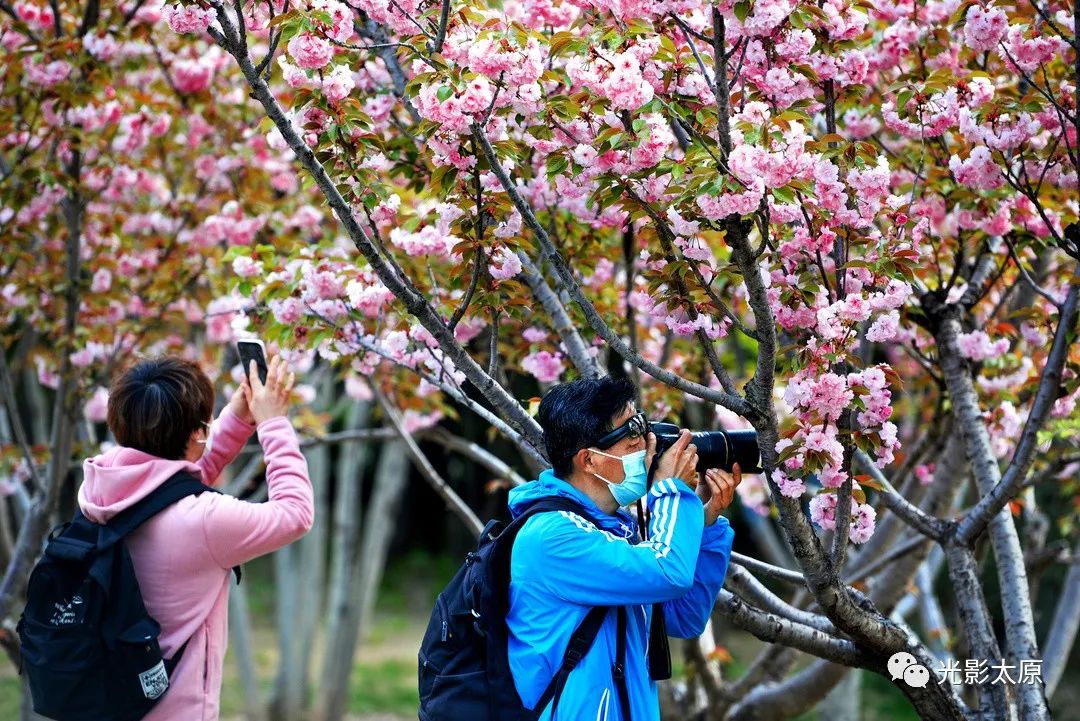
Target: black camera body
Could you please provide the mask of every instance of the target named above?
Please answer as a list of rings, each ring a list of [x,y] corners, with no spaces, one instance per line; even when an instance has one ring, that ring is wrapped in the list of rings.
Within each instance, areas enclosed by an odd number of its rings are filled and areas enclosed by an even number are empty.
[[[696,447],[699,459],[697,470],[703,472],[710,468],[718,468],[731,472],[734,463],[738,463],[742,473],[762,473],[756,430],[751,429],[700,431],[692,433],[691,441]],[[680,427],[676,424],[664,422],[650,422],[650,429],[656,436],[656,458],[672,446],[679,437]]]

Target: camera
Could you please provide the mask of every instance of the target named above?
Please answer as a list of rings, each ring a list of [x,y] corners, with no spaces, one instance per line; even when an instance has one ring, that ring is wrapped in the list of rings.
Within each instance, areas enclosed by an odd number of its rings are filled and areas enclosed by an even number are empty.
[[[702,472],[710,468],[719,468],[730,472],[734,463],[738,463],[742,473],[761,473],[759,449],[757,443],[757,432],[751,428],[750,429],[726,430],[692,432],[691,442],[696,446],[699,460],[697,469]],[[657,458],[675,443],[680,433],[680,426],[666,422],[650,422],[650,430],[656,435],[656,448]]]

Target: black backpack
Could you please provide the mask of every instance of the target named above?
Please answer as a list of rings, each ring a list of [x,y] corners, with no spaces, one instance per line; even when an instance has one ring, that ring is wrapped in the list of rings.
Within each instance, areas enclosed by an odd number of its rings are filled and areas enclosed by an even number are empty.
[[[614,610],[617,616],[616,659],[612,671],[621,706],[623,721],[630,721],[629,698],[624,676],[627,617],[625,607],[593,607],[571,636],[560,668],[532,710],[526,709],[519,697],[510,672],[507,647],[508,632],[505,620],[509,607],[510,556],[514,538],[528,519],[541,512],[570,511],[599,526],[579,504],[569,499],[554,497],[533,503],[508,525],[490,520],[481,535],[476,550],[468,554],[463,565],[436,600],[436,604],[421,645],[418,662],[420,706],[418,716],[421,721],[536,721],[551,701],[554,711],[570,673],[591,647],[607,614]]]
[[[171,477],[144,499],[115,516],[107,525],[94,524],[77,511],[72,521],[54,530],[29,579],[26,606],[17,627],[23,668],[26,675],[35,712],[58,721],[134,721],[145,716],[169,688],[169,677],[184,651],[182,646],[171,659],[163,660],[158,642],[160,626],[146,611],[124,538],[153,516],[180,499],[205,492],[218,492],[184,471]],[[239,582],[239,569],[233,569]]]

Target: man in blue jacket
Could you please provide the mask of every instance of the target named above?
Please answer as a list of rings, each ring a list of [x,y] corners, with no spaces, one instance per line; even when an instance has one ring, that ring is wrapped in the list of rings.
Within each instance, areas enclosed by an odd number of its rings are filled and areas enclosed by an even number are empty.
[[[662,603],[668,634],[686,639],[702,634],[726,574],[734,532],[720,513],[730,503],[740,476],[710,469],[700,483],[696,469],[698,458],[687,430],[660,458],[651,489],[646,494],[646,473],[655,451],[655,437],[645,434],[644,416],[634,408],[634,388],[628,381],[603,378],[580,380],[556,386],[546,394],[537,411],[552,469],[543,472],[537,481],[512,490],[509,508],[514,515],[538,499],[559,495],[577,501],[602,528],[570,512],[541,513],[527,520],[512,549],[508,656],[516,687],[525,706],[533,708],[561,665],[570,636],[594,606],[625,606],[628,613],[625,672],[632,721],[659,721],[657,684],[650,679],[646,661],[650,619],[654,603]],[[609,612],[592,647],[569,676],[553,716],[568,721],[625,721],[612,673],[616,650],[616,617]],[[650,515],[648,540],[640,543],[635,517],[621,509],[644,497]],[[550,703],[539,720],[550,721],[553,715]]]

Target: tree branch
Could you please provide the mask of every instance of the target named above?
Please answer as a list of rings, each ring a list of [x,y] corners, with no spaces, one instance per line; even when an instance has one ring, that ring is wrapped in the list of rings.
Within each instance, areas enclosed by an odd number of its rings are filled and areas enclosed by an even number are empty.
[[[403,441],[412,460],[439,496],[446,502],[447,508],[457,515],[477,537],[483,530],[483,524],[475,514],[453,490],[435,469],[423,453],[410,433],[405,429],[398,410],[379,388],[373,386],[373,392],[388,420]]]
[[[524,251],[518,251],[517,255],[522,265],[522,274],[526,283],[543,308],[566,349],[569,358],[581,376],[587,378],[597,378],[605,372],[602,366],[588,351],[588,347],[563,304],[545,279],[541,270]]]
[[[790,584],[800,588],[806,588],[806,578],[800,573],[766,563],[755,558],[732,551],[731,562],[736,563],[765,577]]]
[[[472,130],[474,138],[482,149],[492,171],[498,178],[517,209],[538,240],[544,255],[551,263],[567,291],[583,311],[590,326],[622,357],[659,381],[692,395],[722,406],[745,417],[753,411],[744,399],[691,382],[648,361],[629,347],[606,323],[589,300],[585,296],[572,271],[552,242],[530,207],[517,190],[509,176],[499,162],[494,150],[479,126],[473,125]]]
[[[959,429],[977,486],[983,495],[990,494],[1001,480],[1001,472],[993,453],[969,367],[959,353],[957,337],[961,330],[961,308],[954,304],[931,309],[940,363],[953,407],[954,427]],[[1039,659],[1023,554],[1016,527],[1010,513],[1002,506],[990,521],[990,535],[1000,582],[1000,593],[1009,658],[1016,666],[1021,659]],[[1020,715],[1027,721],[1042,721],[1049,718],[1042,683],[1018,684],[1017,691],[1020,700]],[[957,551],[950,555],[950,574],[954,559],[961,559]]]
[[[789,620],[831,635],[836,635],[836,628],[826,617],[794,607],[774,594],[743,567],[732,563],[725,584],[737,592],[739,596],[763,610]]]
[[[1011,460],[1000,480],[960,522],[957,532],[957,540],[962,543],[970,543],[984,530],[992,517],[1020,492],[1032,460],[1037,442],[1037,433],[1044,423],[1060,390],[1062,373],[1070,348],[1068,337],[1074,330],[1078,316],[1078,298],[1080,287],[1075,284],[1070,286],[1065,302],[1061,307],[1058,325],[1030,412]]]
[[[433,55],[440,53],[446,36],[447,27],[450,8],[450,0],[442,0],[438,28],[436,36],[433,41],[429,43],[428,48]]]
[[[1075,557],[1065,579],[1054,613],[1053,619],[1045,637],[1043,660],[1043,674],[1045,681],[1047,698],[1052,698],[1062,678],[1080,626],[1080,563],[1075,562]],[[1074,549],[1074,556],[1080,557],[1080,542]]]
[[[870,457],[863,450],[856,450],[854,456],[875,481],[883,488],[882,496],[886,506],[900,517],[910,526],[924,535],[935,540],[942,540],[948,528],[947,523],[926,513],[900,495]]]
[[[851,641],[837,638],[827,633],[762,610],[748,604],[723,588],[719,593],[716,606],[732,623],[767,643],[779,643],[831,661],[849,666],[866,667],[871,664],[871,659]]]
[[[6,349],[0,346],[0,399],[7,410],[10,425],[14,439],[19,447],[27,464],[31,477],[35,493],[42,493],[45,489],[45,483],[40,474],[33,456],[24,425],[18,411],[12,382],[6,358]]]
[[[535,447],[542,447],[542,432],[536,421],[529,416],[513,396],[495,382],[458,343],[437,312],[405,276],[399,276],[386,261],[353,215],[351,208],[312,151],[299,136],[262,77],[257,73],[249,55],[227,38],[219,35],[218,40],[237,61],[252,91],[252,95],[263,107],[301,163],[314,179],[352,241],[382,282],[399,300],[409,314],[417,318],[425,329],[432,334],[445,354],[492,404],[503,417]],[[226,33],[236,32],[227,14],[219,5],[217,15]]]

